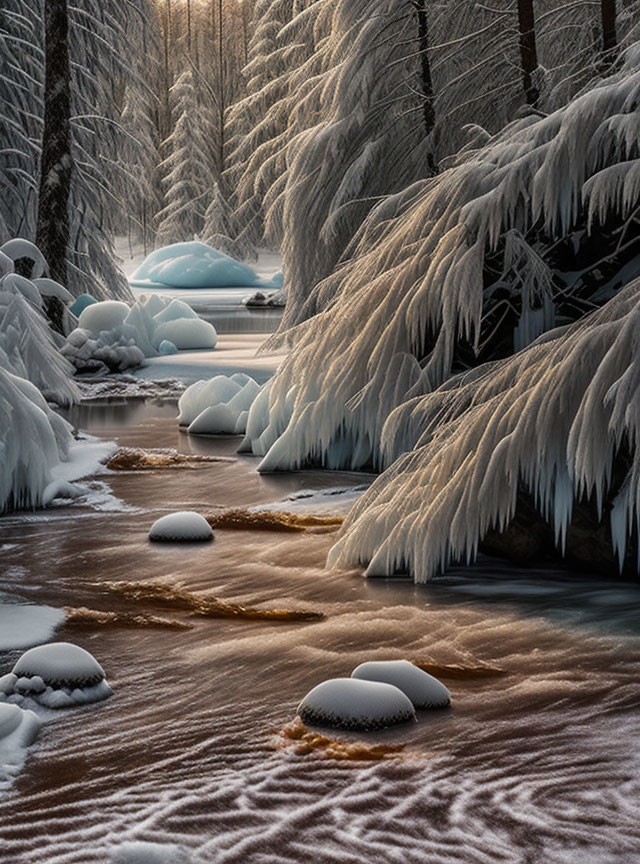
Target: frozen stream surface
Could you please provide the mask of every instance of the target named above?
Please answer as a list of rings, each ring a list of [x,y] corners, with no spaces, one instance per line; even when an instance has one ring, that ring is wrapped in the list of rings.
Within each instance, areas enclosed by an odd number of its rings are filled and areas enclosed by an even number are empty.
[[[102,704],[49,715],[22,774],[0,798],[0,861],[4,864],[108,864],[118,844],[139,840],[182,847],[193,862],[237,864],[623,864],[640,863],[640,720],[638,674],[639,646],[638,587],[539,571],[518,571],[487,560],[421,588],[402,581],[364,581],[360,571],[325,572],[322,563],[335,535],[323,528],[294,533],[217,529],[214,543],[188,547],[147,543],[150,523],[169,510],[268,504],[301,489],[362,484],[363,475],[310,472],[274,477],[256,475],[253,459],[200,464],[196,467],[113,474],[100,478],[112,488],[109,507],[64,507],[0,520],[0,594],[26,604],[162,614],[194,624],[187,630],[59,625],[55,639],[73,641],[91,651],[103,666],[116,695]],[[421,716],[419,723],[372,735],[334,735],[338,739],[392,745],[386,760],[329,759],[326,748],[305,748],[278,733],[293,720],[298,699],[322,679],[347,675],[364,660],[404,658],[473,668],[483,664],[505,671],[498,676],[443,678],[452,694],[452,709]],[[190,438],[176,430],[174,403],[137,402],[82,407],[75,418],[84,429],[128,445],[234,456],[234,442]],[[248,605],[322,611],[327,617],[316,624],[193,618],[180,609],[159,610],[106,590],[107,581],[163,582]],[[0,675],[9,670],[20,652],[0,650]]]

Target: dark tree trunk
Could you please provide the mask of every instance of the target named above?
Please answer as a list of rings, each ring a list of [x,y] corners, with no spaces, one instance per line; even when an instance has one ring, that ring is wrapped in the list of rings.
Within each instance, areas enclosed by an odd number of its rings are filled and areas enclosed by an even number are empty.
[[[518,0],[519,36],[519,42],[524,90],[527,103],[534,107],[536,106],[539,98],[539,92],[533,81],[533,75],[538,66],[535,31],[535,23],[533,5],[533,0]]]
[[[611,64],[615,58],[615,53],[617,44],[616,25],[616,0],[601,0],[602,41],[603,61],[607,66]]]
[[[434,129],[436,120],[434,105],[434,92],[428,52],[429,46],[429,37],[427,7],[427,0],[414,0],[413,4],[416,10],[418,22],[418,39],[421,62],[421,85],[423,100],[423,116],[426,135],[430,136]],[[430,174],[436,174],[438,170],[433,152],[429,150],[427,157],[427,161]]]
[[[69,223],[69,205],[73,164],[71,149],[70,114],[70,65],[68,45],[68,17],[67,0],[44,0],[45,53],[44,125],[43,129],[36,242],[48,264],[51,277],[65,286],[67,279],[67,260],[70,230]],[[62,333],[62,303],[56,298],[48,298],[46,310],[55,329]]]

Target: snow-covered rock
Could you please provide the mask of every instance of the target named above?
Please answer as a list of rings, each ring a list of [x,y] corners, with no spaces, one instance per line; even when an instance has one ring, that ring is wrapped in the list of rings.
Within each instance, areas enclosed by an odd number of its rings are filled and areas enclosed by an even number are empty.
[[[218,375],[208,381],[204,380],[198,381],[185,390],[179,401],[179,424],[188,426],[188,433],[205,435],[228,434],[244,435],[249,411],[261,388],[254,379],[244,373],[236,373],[232,376]]]
[[[171,844],[162,844],[139,841],[129,841],[117,846],[112,852],[110,860],[111,864],[189,864],[191,859],[187,852],[178,846]]]
[[[325,726],[357,731],[371,731],[410,721],[416,719],[415,711],[412,703],[405,693],[393,685],[386,683],[366,681],[353,678],[337,678],[325,681],[313,688],[304,698],[299,705],[297,711],[303,723],[310,725]]]
[[[28,697],[50,708],[60,708],[100,701],[113,694],[106,680],[104,670],[89,652],[76,645],[65,642],[44,644],[30,649],[21,656],[12,670],[11,677],[5,675],[0,683],[5,694],[9,696]]]
[[[17,705],[0,702],[0,789],[7,788],[24,763],[26,749],[31,745],[37,736],[42,723],[32,710],[24,710]]]
[[[271,291],[261,290],[253,293],[242,300],[243,305],[252,308],[281,308],[286,306],[287,293],[285,289],[281,289]]]
[[[151,253],[130,277],[131,284],[138,285],[160,284],[176,288],[203,288],[256,286],[265,284],[252,268],[199,241],[171,244]]]
[[[213,539],[213,531],[202,515],[194,511],[180,511],[163,516],[154,522],[149,532],[149,539],[153,541],[186,542],[194,542],[209,541]]]
[[[160,356],[167,356],[172,355],[177,353],[178,349],[176,345],[172,342],[164,338],[160,343],[158,347],[158,352]]]
[[[406,694],[416,709],[441,708],[450,705],[450,694],[447,688],[435,677],[420,669],[411,662],[404,660],[395,661],[369,661],[361,664],[350,674],[353,679],[382,682],[393,685]]]

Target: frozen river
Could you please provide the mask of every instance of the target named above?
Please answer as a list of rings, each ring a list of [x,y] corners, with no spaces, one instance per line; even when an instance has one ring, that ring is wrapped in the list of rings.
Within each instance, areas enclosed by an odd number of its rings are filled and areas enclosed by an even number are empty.
[[[312,472],[259,477],[251,457],[184,468],[113,474],[100,478],[111,487],[99,510],[75,506],[0,520],[1,592],[15,600],[48,605],[163,614],[193,626],[183,630],[62,625],[55,636],[87,647],[103,664],[116,695],[102,704],[51,714],[21,776],[0,799],[0,861],[4,864],[85,864],[109,861],[113,846],[132,839],[181,844],[196,862],[251,864],[455,864],[570,864],[625,864],[640,861],[640,723],[638,674],[640,624],[637,587],[542,572],[520,572],[489,561],[421,587],[402,581],[365,581],[359,571],[325,571],[322,564],[336,534],[324,528],[295,533],[218,529],[214,543],[191,547],[148,544],[147,531],[153,520],[168,510],[187,508],[203,511],[272,502],[301,489],[362,484],[363,475]],[[282,730],[293,721],[298,700],[324,678],[348,675],[356,664],[371,658],[403,658],[464,667],[443,677],[452,694],[452,709],[420,716],[420,722],[366,738],[367,743],[388,745],[384,760],[354,761],[354,751],[331,743],[290,739]],[[234,456],[234,441],[189,438],[175,426],[175,403],[136,402],[80,407],[74,417],[82,428],[125,445]],[[327,616],[317,623],[278,623],[192,618],[181,609],[159,609],[123,598],[106,587],[116,580],[160,582],[252,606],[315,610]],[[10,669],[19,652],[0,652],[0,674]],[[489,665],[493,675],[463,671]],[[335,735],[342,742],[359,736]]]

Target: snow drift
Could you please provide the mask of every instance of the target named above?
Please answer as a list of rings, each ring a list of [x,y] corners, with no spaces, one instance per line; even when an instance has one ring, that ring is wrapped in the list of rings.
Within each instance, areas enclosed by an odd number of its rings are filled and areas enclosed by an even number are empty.
[[[225,287],[250,287],[254,286],[277,287],[272,283],[262,280],[252,268],[199,241],[192,241],[168,245],[152,252],[130,277],[130,283],[137,287],[160,286],[191,289]]]
[[[199,317],[190,306],[180,301],[152,294],[141,296],[132,306],[120,301],[102,301],[85,306],[78,319],[78,327],[70,333],[61,353],[80,371],[95,372],[119,371],[141,365],[145,358],[174,352],[178,350],[213,349],[217,343],[217,334],[214,326]]]
[[[178,419],[179,425],[188,426],[189,434],[213,435],[228,434],[245,435],[249,409],[262,389],[253,378],[243,373],[235,373],[231,376],[219,375],[209,380],[199,380],[185,390],[178,403],[180,413]]]

